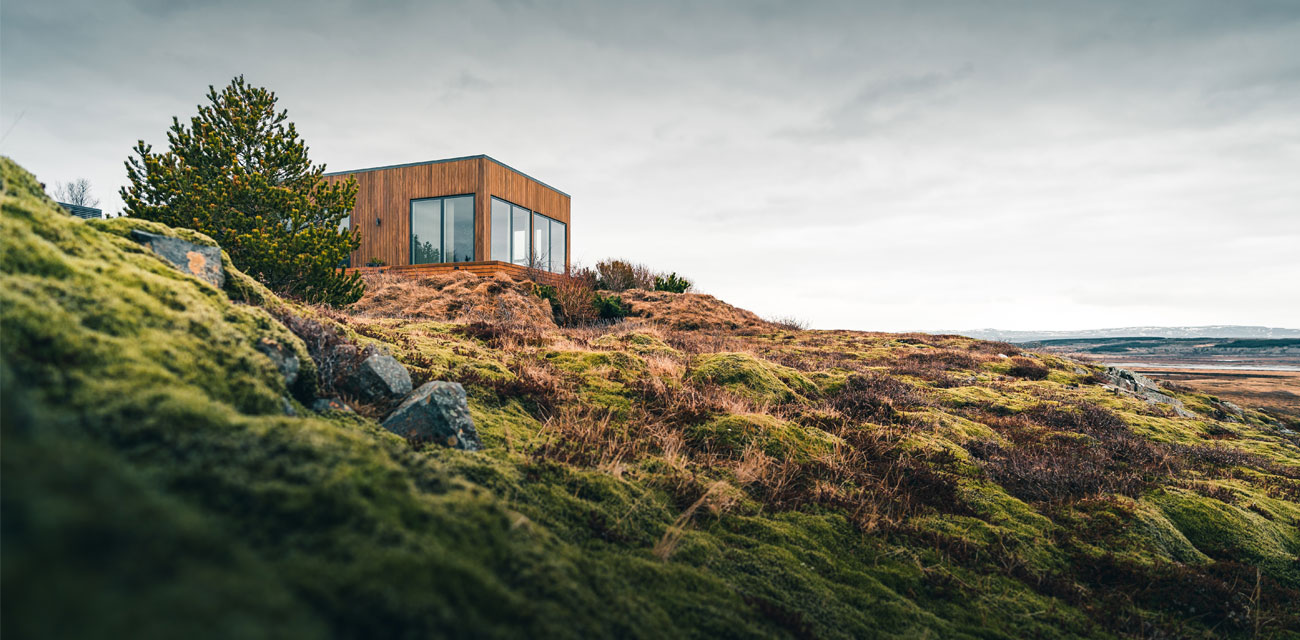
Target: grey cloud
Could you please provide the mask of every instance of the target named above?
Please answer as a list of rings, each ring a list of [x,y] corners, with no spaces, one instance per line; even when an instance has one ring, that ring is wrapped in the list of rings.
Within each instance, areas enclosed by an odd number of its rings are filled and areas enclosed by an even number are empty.
[[[891,129],[922,117],[928,111],[949,99],[954,91],[974,72],[973,65],[967,63],[953,70],[891,77],[867,82],[859,92],[825,112],[812,127],[794,128],[781,133],[799,139],[831,140],[843,142]]]

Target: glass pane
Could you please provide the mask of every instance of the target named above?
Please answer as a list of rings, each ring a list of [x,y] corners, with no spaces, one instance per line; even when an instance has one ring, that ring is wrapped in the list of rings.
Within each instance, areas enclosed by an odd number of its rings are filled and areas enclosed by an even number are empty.
[[[508,263],[511,259],[510,243],[511,237],[511,205],[499,199],[492,198],[491,203],[491,260],[504,261]]]
[[[534,235],[533,254],[533,266],[540,269],[549,269],[549,227],[548,223],[549,219],[541,215],[535,213],[533,217],[533,231]]]
[[[551,271],[561,273],[565,271],[566,257],[566,224],[555,220],[550,220],[550,247]]]
[[[443,253],[446,262],[457,262],[472,261],[474,257],[474,215],[473,196],[463,196],[444,199],[443,220],[444,220]]]
[[[531,212],[521,207],[512,207],[513,214],[511,263],[527,266],[529,258],[529,223]]]
[[[442,262],[439,248],[441,243],[441,209],[442,201],[437,199],[411,201],[411,264],[422,264]]]

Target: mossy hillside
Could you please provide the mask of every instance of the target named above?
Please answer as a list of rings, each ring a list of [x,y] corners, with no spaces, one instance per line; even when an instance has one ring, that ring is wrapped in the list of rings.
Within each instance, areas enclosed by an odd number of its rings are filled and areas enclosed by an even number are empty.
[[[302,342],[261,308],[232,303],[224,293],[195,278],[182,274],[124,235],[99,231],[106,227],[118,230],[140,227],[166,232],[161,225],[118,220],[91,225],[59,217],[60,210],[39,192],[30,175],[6,165],[4,218],[0,231],[6,237],[0,261],[5,277],[0,303],[4,307],[6,355],[11,366],[36,387],[61,393],[70,386],[93,390],[105,404],[117,401],[131,389],[202,383],[207,392],[247,413],[281,413],[289,391],[269,359],[253,347],[263,337],[292,348],[303,361],[302,386],[294,390],[305,399],[314,388],[315,371]],[[209,240],[191,232],[183,237],[210,244]]]
[[[142,377],[155,353],[118,344],[117,357],[131,365],[112,380],[102,375],[116,365],[103,358],[76,360],[77,375],[58,377],[64,362],[43,360],[50,343],[30,339],[31,326],[45,324],[58,339],[72,343],[98,339],[85,319],[94,308],[6,304],[2,317],[6,335],[4,358],[18,373],[5,390],[26,390],[21,404],[31,410],[30,426],[5,435],[6,479],[22,470],[22,482],[4,482],[7,551],[23,561],[6,562],[6,581],[19,577],[38,601],[19,622],[37,634],[97,635],[109,610],[134,621],[133,636],[170,637],[199,628],[218,636],[271,634],[312,635],[326,627],[343,636],[434,634],[581,636],[782,635],[782,621],[758,615],[734,585],[739,577],[766,584],[761,572],[777,570],[761,552],[731,551],[748,569],[729,577],[702,563],[663,563],[644,546],[661,535],[677,513],[661,492],[568,467],[530,477],[537,465],[499,450],[480,456],[443,451],[411,452],[402,441],[357,416],[291,417],[279,415],[276,372],[264,366],[251,369],[242,395],[187,371]],[[179,300],[202,321],[154,322],[148,337],[191,359],[204,354],[212,378],[234,369],[246,344],[236,337],[203,346],[189,337],[257,332],[241,324],[256,308],[225,309],[230,303],[143,253],[126,252],[114,235],[73,229],[81,245],[101,245],[103,269],[114,275],[86,294],[122,299],[126,316],[156,314],[157,297],[120,292],[144,278],[131,270],[174,281],[157,290],[165,300]],[[100,566],[68,564],[68,551],[86,543],[79,538],[33,537],[39,532],[101,520],[116,533],[96,542],[96,556],[123,565],[131,598],[111,591],[63,592],[71,572],[96,573]],[[18,303],[25,292],[58,289],[80,265],[51,250],[42,268],[63,278],[40,278],[5,261],[5,285],[24,279],[36,280],[30,288],[4,287]],[[140,605],[194,598],[199,585],[212,585],[211,607],[152,608],[142,624]],[[119,468],[135,483],[96,482],[85,474],[53,475],[69,466],[86,469]],[[487,432],[504,427],[519,410],[484,405],[474,400]],[[56,485],[79,514],[74,518],[53,514],[44,485]],[[113,518],[109,509],[173,510],[169,518]],[[181,562],[131,561],[151,549],[178,549]],[[64,466],[23,467],[14,455],[36,460],[62,451]],[[93,228],[48,208],[43,225]],[[804,586],[823,600],[830,586],[821,576],[808,575]],[[98,502],[77,500],[93,481],[110,495]],[[220,607],[250,600],[260,604],[233,618]],[[854,626],[833,616],[815,624],[827,632]],[[840,605],[837,615],[852,616],[863,630],[874,619]],[[593,512],[610,524],[609,535],[592,536]],[[19,529],[17,523],[53,521],[43,529]],[[608,543],[623,526],[631,527],[625,542]],[[765,604],[797,611],[798,600]],[[6,223],[17,202],[5,198]],[[233,584],[222,587],[214,563]],[[59,382],[57,403],[51,401],[52,379]],[[202,614],[225,617],[206,626]],[[65,428],[51,429],[65,411]],[[195,543],[186,531],[206,532]],[[141,337],[117,326],[117,335]],[[6,428],[24,424],[6,417]],[[55,606],[56,597],[76,596]]]
[[[715,336],[706,342],[662,333],[664,345],[715,344],[726,350],[641,353],[625,327],[611,327],[604,336],[550,329],[538,342],[501,348],[449,324],[334,317],[349,335],[389,349],[421,377],[463,377],[486,450],[475,454],[437,448],[414,450],[367,418],[341,414],[282,416],[275,371],[259,363],[236,391],[185,371],[131,381],[151,354],[120,345],[131,366],[111,392],[94,386],[112,363],[81,359],[76,370],[41,358],[46,343],[11,340],[10,323],[45,324],[49,338],[76,344],[95,340],[91,304],[65,310],[28,302],[0,307],[1,353],[17,374],[5,392],[20,391],[30,420],[4,419],[4,629],[24,621],[29,635],[96,636],[94,621],[135,620],[140,637],[195,635],[734,637],[1112,637],[1153,629],[1180,637],[1252,636],[1254,625],[1226,609],[1188,616],[1196,588],[1170,588],[1151,598],[1151,585],[1214,585],[1212,604],[1248,601],[1256,566],[1263,571],[1261,636],[1282,638],[1296,617],[1275,598],[1298,586],[1285,565],[1296,556],[1284,528],[1298,525],[1286,469],[1294,446],[1265,424],[1229,425],[1237,439],[1209,441],[1213,417],[1172,418],[1137,400],[1053,381],[999,380],[996,374],[954,375],[956,387],[906,375],[916,396],[884,423],[847,418],[832,408],[847,375],[880,374],[923,346],[986,357],[1000,347],[961,338],[804,331]],[[115,234],[58,214],[21,226],[9,223],[16,201],[46,207],[34,187],[11,198],[7,164],[4,228],[37,237],[77,234],[79,242],[51,243],[37,256],[1,257],[5,292],[57,301],[64,276],[84,269],[96,296],[125,295],[89,274],[141,270],[167,281],[126,300],[127,317],[179,298],[205,322],[157,321],[152,338],[222,376],[261,329],[245,318],[265,318],[272,333],[284,330],[257,306],[288,305],[267,292],[256,306],[232,303],[221,292],[179,274]],[[1026,502],[990,476],[982,442],[1033,455],[1041,408],[1087,404],[1095,396],[1137,435],[1165,433],[1170,444],[1210,443],[1261,457],[1232,457],[1159,477],[1139,497],[1095,495]],[[740,444],[779,444],[769,466],[738,473],[743,460],[690,435],[744,421]],[[860,512],[872,506],[857,464],[875,468],[903,488],[887,499],[911,504],[869,525]],[[125,584],[57,599],[71,581],[106,572]],[[746,371],[738,377],[696,376],[703,362]],[[104,523],[94,547],[70,535],[94,522]],[[22,583],[26,618],[11,616],[9,596]],[[211,603],[171,607],[211,583]],[[231,336],[217,345],[203,345],[190,334]],[[855,449],[865,458],[839,467],[837,457]],[[101,263],[83,263],[79,252],[102,252]],[[1261,519],[1273,533],[1250,537]],[[61,464],[22,464],[60,456]]]

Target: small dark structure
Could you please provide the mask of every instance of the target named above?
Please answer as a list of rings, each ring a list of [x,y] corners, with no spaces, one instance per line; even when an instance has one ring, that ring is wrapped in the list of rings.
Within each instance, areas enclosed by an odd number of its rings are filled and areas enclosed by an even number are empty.
[[[101,219],[104,217],[101,209],[72,204],[60,202],[58,204],[67,210],[71,215],[85,219]]]

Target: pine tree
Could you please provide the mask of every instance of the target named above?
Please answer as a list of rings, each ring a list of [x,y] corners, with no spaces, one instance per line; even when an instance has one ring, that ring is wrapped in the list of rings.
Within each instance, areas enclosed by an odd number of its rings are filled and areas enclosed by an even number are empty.
[[[311,302],[341,306],[358,300],[365,290],[358,274],[346,275],[338,268],[360,244],[360,234],[339,228],[356,202],[356,181],[329,183],[322,178],[325,165],[311,165],[307,148],[284,110],[276,112],[276,94],[264,88],[249,86],[241,75],[219,93],[210,85],[207,105],[200,105],[188,128],[175,117],[167,135],[169,150],[157,153],[140,140],[126,164],[130,185],[120,190],[127,215],[198,230],[214,238],[227,251],[236,266],[278,292]]]

